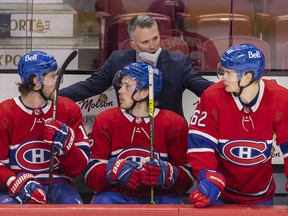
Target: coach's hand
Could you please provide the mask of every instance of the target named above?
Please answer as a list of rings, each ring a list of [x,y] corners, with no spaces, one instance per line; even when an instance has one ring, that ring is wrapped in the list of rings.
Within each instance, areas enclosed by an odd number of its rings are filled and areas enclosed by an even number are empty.
[[[220,194],[224,189],[225,185],[225,180],[224,176],[220,173],[216,171],[208,170],[201,170],[198,175],[199,183],[195,189],[192,192],[189,197],[190,201],[193,203],[195,207],[206,207],[210,205],[213,201],[217,200]]]
[[[140,165],[136,162],[123,159],[118,159],[114,157],[114,158],[109,159],[108,162],[106,172],[106,176],[108,181],[112,184],[118,183],[122,185],[126,185],[129,188],[134,189],[138,188],[140,184],[139,177],[139,170],[141,169]]]
[[[140,174],[141,182],[146,185],[159,186],[163,188],[167,189],[173,186],[174,182],[175,183],[178,176],[178,169],[174,166],[172,166],[169,162],[161,160],[162,159],[154,159],[154,161],[149,161],[145,163],[141,166],[144,168],[140,171]]]
[[[46,199],[46,195],[44,190],[42,186],[31,173],[21,173],[14,177],[14,176],[9,178],[7,182],[8,191],[10,195],[14,196],[21,204],[44,204],[47,202]]]
[[[56,152],[60,155],[64,155],[68,153],[71,149],[74,144],[75,137],[73,129],[72,129],[66,125],[59,121],[51,121],[45,124],[44,133],[44,141],[49,144],[53,144],[55,147]]]

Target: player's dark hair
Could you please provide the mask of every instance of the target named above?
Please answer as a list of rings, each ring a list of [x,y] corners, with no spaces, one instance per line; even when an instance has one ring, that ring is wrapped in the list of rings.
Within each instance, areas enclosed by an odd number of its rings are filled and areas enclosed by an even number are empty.
[[[22,94],[20,95],[27,96],[31,91],[35,91],[32,89],[36,86],[35,85],[33,81],[33,79],[37,76],[33,74],[29,77],[29,81],[30,82],[26,83],[19,82],[15,84],[18,86],[18,91]]]
[[[147,109],[149,109],[149,97],[148,96],[142,101],[146,101],[147,103]],[[157,108],[159,104],[159,101],[155,100],[154,101],[154,107]],[[150,88],[144,87],[142,88],[141,89],[141,90],[144,89],[150,90],[148,89]]]

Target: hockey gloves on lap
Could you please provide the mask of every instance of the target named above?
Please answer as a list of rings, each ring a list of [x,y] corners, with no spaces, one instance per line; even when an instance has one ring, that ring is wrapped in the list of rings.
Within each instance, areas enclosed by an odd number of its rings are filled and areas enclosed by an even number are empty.
[[[138,188],[140,184],[139,177],[139,171],[142,167],[136,162],[123,159],[111,158],[108,162],[107,166],[106,175],[108,182],[112,184],[114,183],[118,183],[122,185],[126,185],[129,188],[134,189]]]
[[[225,180],[224,176],[220,173],[216,171],[210,170],[201,170],[198,175],[199,183],[195,189],[192,192],[189,197],[190,201],[193,203],[195,207],[205,207],[209,206],[212,202],[217,200],[220,194],[224,189],[225,185]]]
[[[141,166],[144,168],[140,171],[140,175],[141,181],[143,184],[148,185],[159,186],[165,189],[172,187],[174,183],[175,183],[178,176],[178,169],[170,164],[169,162],[164,161],[160,159],[154,159],[154,161],[149,161],[145,163]]]
[[[8,190],[9,194],[13,196],[22,204],[45,204],[46,202],[46,195],[41,184],[37,181],[33,175],[28,173],[23,173],[19,174],[15,177],[10,177],[7,182]]]
[[[49,121],[51,122],[45,124],[44,133],[44,141],[49,144],[53,144],[57,153],[60,155],[64,155],[68,153],[71,149],[74,144],[75,137],[73,129],[72,129],[66,125],[59,121]]]

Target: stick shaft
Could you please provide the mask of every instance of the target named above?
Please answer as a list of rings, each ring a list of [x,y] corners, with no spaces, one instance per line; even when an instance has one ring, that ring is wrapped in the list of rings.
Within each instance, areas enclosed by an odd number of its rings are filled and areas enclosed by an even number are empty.
[[[154,159],[154,112],[155,108],[154,103],[154,82],[153,75],[154,71],[150,66],[148,67],[149,73],[149,109],[150,127],[150,161],[153,161]],[[154,188],[155,187],[151,186],[151,204],[155,204],[154,197]]]
[[[57,111],[58,97],[58,93],[61,81],[64,73],[67,67],[70,63],[76,56],[78,53],[77,51],[73,51],[66,59],[63,64],[58,73],[58,76],[55,85],[54,97],[53,104],[53,109],[52,120],[55,121],[56,119]],[[52,203],[52,184],[53,180],[54,160],[54,145],[52,144],[50,148],[50,152],[49,171],[48,186],[47,199],[48,203]]]

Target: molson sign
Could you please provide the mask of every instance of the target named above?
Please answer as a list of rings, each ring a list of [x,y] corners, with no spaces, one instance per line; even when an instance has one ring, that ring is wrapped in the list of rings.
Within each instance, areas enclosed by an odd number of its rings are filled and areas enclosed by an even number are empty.
[[[88,136],[90,136],[96,116],[101,112],[107,109],[118,106],[117,99],[114,88],[112,87],[111,87],[103,93],[78,102],[77,103],[79,106],[82,112],[82,117],[84,126]]]

